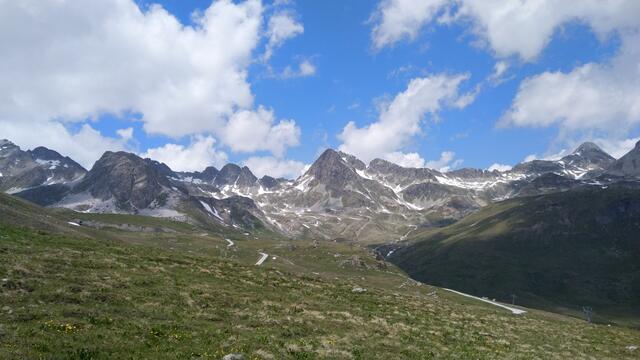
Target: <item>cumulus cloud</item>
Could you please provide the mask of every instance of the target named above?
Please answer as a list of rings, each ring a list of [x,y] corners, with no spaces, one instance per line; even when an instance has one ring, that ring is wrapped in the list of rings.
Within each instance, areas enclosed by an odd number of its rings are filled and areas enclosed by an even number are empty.
[[[512,169],[512,166],[503,164],[495,163],[488,168],[488,171],[493,171],[504,172],[508,171]]]
[[[626,154],[634,148],[636,144],[640,141],[640,137],[636,137],[634,138],[624,139],[618,140],[620,139],[611,140],[613,139],[595,139],[594,142],[600,146],[605,151],[615,158],[618,159]]]
[[[315,65],[309,60],[303,60],[298,64],[297,68],[295,68],[288,66],[285,68],[280,76],[280,78],[286,79],[302,77],[307,77],[315,75],[317,70]]]
[[[272,55],[274,50],[286,41],[303,33],[304,29],[303,25],[296,21],[290,12],[286,11],[280,11],[272,16],[269,20],[267,30],[268,43],[267,43],[265,52],[263,56],[263,60],[268,60]]]
[[[252,51],[259,44],[262,19],[262,6],[260,0],[248,0],[236,4],[229,0],[216,1],[196,19],[194,26],[185,26],[159,5],[153,5],[143,11],[131,0],[44,1],[26,0],[4,2],[0,14],[0,40],[3,45],[3,55],[0,59],[0,78],[4,79],[0,92],[0,118],[19,121],[27,119],[63,119],[67,121],[80,121],[106,113],[123,114],[129,112],[139,113],[147,132],[177,137],[204,131],[215,131],[236,108],[249,108],[254,103],[246,70],[251,61]]]
[[[235,152],[252,152],[265,150],[270,152],[279,157],[283,155],[287,147],[299,145],[300,133],[300,129],[293,120],[281,120],[276,123],[274,114],[272,110],[260,107],[255,111],[240,111],[233,115],[224,129],[221,135],[224,142]]]
[[[127,128],[125,128],[117,130],[116,132],[120,138],[126,141],[133,139],[134,133],[134,129],[131,127]]]
[[[538,127],[558,127],[560,133],[554,143],[568,145],[584,139],[603,138],[610,142],[624,142],[629,133],[640,127],[640,53],[640,2],[633,0],[585,0],[578,3],[560,0],[514,1],[488,0],[484,1],[466,0],[432,1],[410,0],[382,0],[377,11],[372,32],[374,46],[383,47],[405,39],[414,39],[419,30],[429,23],[460,23],[468,26],[475,37],[473,43],[488,48],[499,60],[487,81],[492,84],[500,84],[509,66],[505,59],[514,56],[526,62],[535,61],[561,27],[570,23],[585,24],[602,42],[614,35],[619,36],[622,44],[617,54],[610,60],[602,63],[586,63],[568,71],[547,71],[533,76],[523,81],[511,106],[499,122],[499,126]],[[412,13],[414,7],[419,10]]]
[[[404,39],[414,39],[424,26],[435,21],[440,23],[459,22],[470,24],[472,31],[481,43],[487,44],[498,57],[518,56],[525,61],[534,60],[550,41],[554,33],[561,25],[573,21],[578,21],[586,24],[602,39],[619,28],[635,27],[637,23],[637,15],[640,11],[640,2],[633,0],[585,0],[578,3],[561,0],[516,1],[488,0],[484,1],[468,0],[382,0],[373,16],[374,24],[372,35],[374,47],[379,48],[393,44]]]
[[[449,151],[443,151],[439,159],[426,162],[425,167],[438,170],[442,172],[447,172],[454,169],[459,167],[463,163],[463,159],[455,159],[455,152]]]
[[[410,81],[406,90],[399,94],[389,103],[383,105],[377,121],[364,127],[359,127],[353,122],[349,122],[338,137],[342,142],[340,150],[354,155],[365,161],[369,161],[376,157],[383,157],[389,154],[400,150],[415,136],[421,132],[421,122],[427,114],[435,114],[444,107],[453,107],[459,98],[458,91],[459,85],[469,77],[465,74],[451,75],[439,74],[422,78],[416,78]]]
[[[403,167],[414,168],[421,168],[425,167],[425,161],[419,154],[414,152],[410,153],[398,152],[392,152],[387,154],[383,157],[384,159],[394,163]]]
[[[503,126],[517,126],[540,127],[558,125],[564,132],[574,132],[578,130],[600,130],[610,132],[624,133],[634,126],[640,123],[640,54],[640,36],[624,36],[623,45],[618,55],[609,63],[602,64],[590,63],[578,67],[569,72],[547,72],[528,78],[522,82],[511,107],[502,118],[499,124]]]
[[[501,83],[505,80],[504,76],[509,67],[509,66],[508,62],[504,61],[498,61],[494,66],[494,70],[493,72],[487,79],[488,82],[493,85],[497,85]]]
[[[550,41],[555,31],[562,25],[572,21],[582,22],[590,27],[599,37],[604,38],[614,30],[637,25],[637,15],[640,11],[640,2],[633,0],[585,0],[578,3],[559,0],[517,1],[506,2],[498,0],[479,1],[471,0],[458,0],[459,10],[456,15],[458,19],[472,21],[474,31],[480,38],[487,43],[496,54],[501,57],[516,55],[526,61],[534,60]]]
[[[383,158],[400,166],[411,168],[425,168],[435,169],[442,172],[447,172],[461,166],[464,160],[460,159],[456,159],[456,154],[452,151],[445,151],[440,154],[440,158],[428,161],[424,160],[419,154],[414,152],[410,153],[394,152],[386,154]]]
[[[216,140],[210,136],[197,136],[192,139],[191,143],[187,146],[169,143],[161,147],[149,149],[144,153],[139,156],[152,159],[167,164],[173,171],[201,171],[210,166],[215,166],[219,168],[226,164],[228,159],[227,154],[215,148]]]
[[[249,167],[254,174],[259,177],[266,175],[276,178],[280,178],[282,177],[290,179],[294,179],[300,176],[309,166],[299,161],[281,159],[274,157],[251,157],[242,162],[245,166]]]
[[[10,140],[25,149],[32,149],[39,146],[45,146],[73,159],[88,169],[92,167],[96,160],[100,158],[105,151],[110,150],[114,151],[127,150],[126,139],[105,137],[88,124],[82,125],[78,131],[72,132],[60,123],[53,121],[42,121],[37,123],[20,121],[6,121],[0,120],[0,129],[2,129],[2,137]],[[35,134],[46,134],[46,136],[33,135]]]
[[[391,45],[403,39],[414,40],[420,29],[436,15],[448,2],[448,0],[383,0],[379,4],[371,19],[374,24],[372,32],[372,39],[374,48],[380,49],[386,46]]]
[[[267,34],[262,33],[266,15],[260,0],[233,1],[229,0],[214,0],[209,8],[193,17],[194,25],[185,25],[158,4],[141,9],[134,0],[43,1],[26,0],[4,2],[0,14],[0,42],[4,45],[0,62],[0,120],[23,123],[19,128],[28,131],[14,138],[34,137],[49,125],[63,130],[68,122],[84,122],[110,113],[125,118],[131,114],[143,123],[143,131],[177,139],[187,135],[208,134],[224,139],[236,140],[233,134],[236,119],[255,112],[255,117],[262,117],[262,108],[256,108],[247,74],[255,50],[265,37],[272,49],[301,32],[301,25],[291,21],[286,13],[280,12],[268,19]],[[296,143],[299,130],[292,119],[273,124],[275,128],[266,130],[262,121],[259,136],[276,135],[268,141],[261,137],[255,149],[266,149],[281,154],[288,145]],[[101,138],[103,144],[133,139],[129,129],[123,129],[117,133],[121,139]],[[302,64],[299,70],[302,76],[314,71],[308,64]],[[228,144],[232,150],[244,145]],[[66,138],[76,136],[67,131]]]

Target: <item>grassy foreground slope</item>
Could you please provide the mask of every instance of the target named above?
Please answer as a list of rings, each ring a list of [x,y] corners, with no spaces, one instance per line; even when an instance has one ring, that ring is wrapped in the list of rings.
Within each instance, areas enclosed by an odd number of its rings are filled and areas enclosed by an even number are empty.
[[[0,208],[0,359],[219,359],[227,353],[243,353],[249,359],[317,359],[544,358],[633,358],[638,355],[627,347],[640,344],[640,333],[634,329],[591,325],[575,319],[534,311],[519,316],[427,286],[418,286],[392,268],[387,268],[366,255],[364,250],[343,244],[322,243],[317,246],[309,242],[271,239],[255,234],[221,234],[235,237],[231,248],[220,235],[203,232],[157,232],[155,238],[139,232],[77,228],[58,221],[60,215],[21,203],[16,203],[36,213],[30,226],[14,225],[7,208]],[[254,266],[259,250],[271,255],[263,266]],[[366,288],[367,292],[353,292],[354,287]]]
[[[604,322],[612,320],[640,328],[640,190],[620,186],[606,189],[590,189],[510,200],[490,206],[446,228],[416,233],[408,246],[395,253],[391,260],[416,279],[432,284],[511,302],[511,294],[517,295],[517,302],[524,305],[581,316],[582,306],[592,306],[598,320]]]

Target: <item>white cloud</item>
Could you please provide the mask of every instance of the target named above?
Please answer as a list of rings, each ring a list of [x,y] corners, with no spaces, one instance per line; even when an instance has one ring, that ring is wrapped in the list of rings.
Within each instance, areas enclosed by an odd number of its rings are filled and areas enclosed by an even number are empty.
[[[535,154],[530,154],[526,156],[523,162],[529,162],[537,160],[551,161],[555,161],[559,160],[563,157],[568,155],[572,153],[572,149],[577,148],[578,144],[574,144],[576,145],[569,148],[563,148],[557,151],[548,151],[542,156]]]
[[[307,77],[315,75],[317,70],[315,65],[309,60],[303,60],[298,65],[297,69],[292,68],[291,66],[287,66],[279,77],[285,79],[303,77]]]
[[[247,78],[247,69],[252,59],[252,52],[259,42],[262,19],[262,6],[260,0],[248,0],[236,4],[229,0],[215,1],[206,11],[195,18],[196,26],[184,26],[172,15],[157,4],[143,11],[131,0],[42,1],[37,0],[3,2],[0,14],[0,41],[3,45],[3,54],[0,58],[0,75],[3,85],[0,89],[0,118],[15,121],[61,119],[69,121],[80,121],[106,113],[123,114],[130,112],[141,113],[145,131],[175,137],[218,129],[237,108],[250,108],[254,102]]]
[[[598,130],[623,134],[640,122],[640,58],[640,36],[625,36],[619,54],[609,63],[601,64],[591,63],[580,66],[567,73],[561,72],[545,72],[527,79],[522,82],[511,107],[498,124],[504,126],[516,126],[543,127],[557,124],[565,132],[574,132],[578,130]]]
[[[381,106],[381,112],[378,120],[370,125],[360,128],[353,122],[349,122],[338,137],[342,142],[340,150],[354,155],[365,161],[369,161],[376,157],[383,157],[388,154],[395,152],[405,147],[412,137],[421,132],[421,121],[428,114],[435,114],[445,106],[455,106],[455,102],[459,99],[458,90],[460,83],[467,79],[469,75],[448,75],[440,74],[411,80],[406,90],[395,97],[392,101]]]
[[[186,135],[210,134],[226,141],[235,124],[229,122],[250,112],[261,114],[262,110],[254,107],[254,99],[247,77],[248,66],[253,62],[253,53],[263,38],[263,24],[265,17],[261,0],[216,0],[205,11],[194,16],[194,26],[184,25],[159,5],[151,5],[143,10],[132,0],[43,1],[36,0],[3,2],[0,14],[0,41],[3,45],[0,60],[0,121],[22,122],[27,133],[14,136],[19,139],[28,136],[41,138],[43,127],[70,122],[84,122],[108,113],[124,117],[134,113],[142,121],[144,132],[178,138]],[[286,120],[265,131],[263,125],[259,130],[275,136],[267,140],[260,138],[256,149],[266,149],[281,154],[287,146],[298,143],[299,129],[292,120]],[[267,36],[269,47],[277,46],[301,31],[297,23],[287,25],[286,13],[279,12],[270,19]],[[308,64],[301,64],[300,74],[307,76],[315,70]],[[122,139],[131,140],[133,136],[127,128],[117,132]]]
[[[275,49],[280,46],[286,41],[303,33],[304,29],[303,25],[296,21],[290,12],[284,11],[280,11],[272,16],[269,20],[267,30],[268,43],[267,43],[265,52],[263,56],[264,61],[270,59]]]
[[[426,162],[425,167],[438,170],[442,172],[447,172],[458,167],[463,163],[463,159],[455,159],[455,153],[451,151],[443,151],[439,159]]]
[[[299,145],[300,129],[293,120],[280,120],[276,125],[275,120],[275,116],[272,110],[260,107],[255,111],[240,111],[233,115],[224,129],[221,135],[224,142],[235,152],[242,152],[269,151],[278,157],[283,155],[287,147]]]
[[[120,138],[126,141],[133,139],[134,133],[134,129],[131,127],[128,128],[120,129],[116,131],[116,132]]]
[[[41,122],[11,121],[0,120],[0,129],[2,129],[2,135],[24,149],[32,149],[39,146],[44,146],[71,158],[89,170],[105,151],[110,150],[114,151],[127,150],[126,140],[106,137],[87,124],[82,125],[77,132],[71,132],[61,124],[53,121]]]
[[[425,167],[425,161],[419,154],[414,152],[411,153],[395,152],[384,155],[384,159],[394,163],[400,166],[410,168],[421,168]]]
[[[210,166],[215,166],[219,168],[227,163],[227,154],[214,148],[216,142],[213,137],[195,136],[189,146],[185,146],[176,144],[166,144],[161,147],[148,149],[145,153],[139,155],[143,157],[150,158],[165,163],[174,171],[201,171]]]
[[[599,37],[604,38],[614,30],[637,25],[640,11],[640,2],[633,0],[583,0],[577,3],[563,0],[514,1],[507,2],[499,0],[478,1],[474,0],[457,0],[460,9],[456,15],[457,19],[471,20],[474,32],[488,44],[499,57],[504,57],[516,55],[526,61],[534,60],[550,41],[555,31],[562,25],[572,21],[578,21],[588,25]]]
[[[375,23],[372,33],[372,39],[374,48],[379,49],[404,39],[414,40],[420,29],[436,15],[448,2],[448,0],[383,0],[379,4],[371,19]]]
[[[251,157],[242,162],[245,166],[249,167],[254,174],[259,177],[266,175],[276,178],[284,177],[285,178],[294,179],[301,175],[309,166],[299,161],[281,159],[274,157]]]
[[[579,66],[569,72],[549,71],[530,77],[523,82],[511,107],[498,124],[505,126],[541,127],[556,126],[560,129],[558,143],[570,143],[578,138],[590,137],[589,132],[606,133],[605,138],[622,141],[628,137],[629,132],[640,126],[640,57],[640,1],[632,0],[585,0],[577,2],[561,0],[534,0],[530,1],[476,0],[423,1],[419,0],[382,0],[373,16],[374,24],[372,35],[374,47],[380,48],[405,39],[413,39],[423,27],[431,23],[449,24],[456,23],[467,25],[475,36],[473,43],[487,47],[499,60],[486,81],[494,86],[503,81],[508,65],[506,58],[514,56],[526,62],[535,61],[562,26],[573,22],[587,26],[602,42],[613,35],[619,35],[622,43],[618,54],[608,63],[591,63]],[[475,93],[471,92],[458,99],[459,104],[466,105],[467,100],[473,100],[483,86],[484,81]]]
[[[634,148],[636,144],[640,141],[640,136],[635,138],[623,139],[595,139],[594,142],[601,147],[605,151],[615,158],[618,159],[626,154]]]
[[[488,168],[488,171],[495,171],[504,172],[508,171],[512,169],[512,166],[503,164],[495,163]]]
[[[487,79],[487,81],[494,85],[497,85],[501,83],[505,80],[503,76],[506,72],[508,70],[509,66],[508,62],[504,61],[498,61],[494,66],[494,71]]]
[[[574,21],[585,23],[602,39],[615,30],[637,26],[640,9],[640,2],[633,0],[583,0],[578,3],[564,0],[511,1],[496,0],[382,0],[373,17],[375,26],[372,30],[373,45],[379,49],[404,39],[414,39],[424,26],[437,20],[441,23],[458,22],[469,24],[480,41],[488,45],[499,58],[515,55],[526,61],[534,60],[551,39],[554,33],[561,25]]]

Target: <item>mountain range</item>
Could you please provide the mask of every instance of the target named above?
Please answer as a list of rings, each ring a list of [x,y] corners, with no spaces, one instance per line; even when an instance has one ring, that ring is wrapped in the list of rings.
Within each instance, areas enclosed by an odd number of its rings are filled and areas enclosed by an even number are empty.
[[[228,164],[220,169],[209,167],[200,172],[177,172],[162,163],[127,152],[106,152],[88,171],[68,157],[42,147],[25,151],[5,139],[0,144],[0,189],[42,206],[71,209],[75,217],[101,214],[144,215],[183,223],[220,234],[237,233],[245,236],[261,234],[298,240],[346,242],[368,249],[377,260],[391,262],[414,279],[431,284],[507,301],[514,294],[522,305],[580,316],[579,308],[586,304],[595,306],[603,317],[625,323],[639,318],[640,272],[636,261],[639,255],[640,143],[621,159],[615,159],[593,143],[584,143],[572,153],[557,160],[536,160],[519,164],[507,171],[491,171],[468,168],[445,172],[427,168],[406,168],[382,159],[376,159],[367,164],[348,154],[328,148],[298,179],[257,178],[248,167]]]
[[[559,192],[588,187],[603,188],[618,182],[638,179],[640,175],[640,144],[618,161],[593,143],[584,143],[571,154],[557,160],[536,160],[519,164],[504,172],[468,168],[445,172],[427,168],[406,168],[382,159],[374,159],[368,165],[351,155],[330,149],[321,154],[303,175],[294,180],[267,177],[257,178],[248,167],[228,164],[220,169],[209,167],[200,172],[176,172],[164,164],[126,152],[106,152],[88,172],[72,159],[43,147],[25,151],[7,140],[0,140],[0,189],[44,206],[67,208],[82,212],[139,214],[249,229],[264,226],[287,236],[332,239],[352,239],[368,243],[387,243],[401,240],[417,229],[444,226],[493,203],[513,198]]]

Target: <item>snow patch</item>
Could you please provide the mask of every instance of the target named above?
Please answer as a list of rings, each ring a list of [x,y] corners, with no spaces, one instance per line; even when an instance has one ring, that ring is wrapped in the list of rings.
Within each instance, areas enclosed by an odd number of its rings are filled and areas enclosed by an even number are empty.
[[[219,214],[216,208],[214,207],[212,207],[208,204],[202,201],[199,201],[201,204],[205,209],[208,212],[213,216],[220,220],[220,221],[224,222],[224,221]]]
[[[58,160],[51,160],[35,159],[35,161],[39,164],[43,166],[48,166],[49,171],[50,170],[55,170],[59,165],[60,167],[60,161]]]

